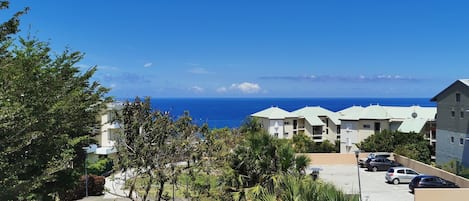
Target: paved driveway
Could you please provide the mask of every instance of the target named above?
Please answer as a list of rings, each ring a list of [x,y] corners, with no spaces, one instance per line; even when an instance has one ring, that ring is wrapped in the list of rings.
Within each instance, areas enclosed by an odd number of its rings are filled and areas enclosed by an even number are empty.
[[[414,198],[413,194],[409,193],[408,184],[402,184],[396,185],[385,183],[385,171],[373,172],[367,172],[364,168],[360,168],[361,188],[363,201],[413,201]],[[358,193],[359,191],[357,171],[357,166],[351,165],[323,165],[321,166],[314,166],[322,169],[319,174],[319,178],[328,182],[332,183],[347,193]]]

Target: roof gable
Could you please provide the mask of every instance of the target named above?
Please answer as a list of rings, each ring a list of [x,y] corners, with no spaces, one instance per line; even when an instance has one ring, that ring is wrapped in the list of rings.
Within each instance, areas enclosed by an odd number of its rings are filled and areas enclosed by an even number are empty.
[[[309,117],[311,121],[313,118],[317,118],[318,120],[322,122],[318,117],[323,116],[327,117],[336,125],[340,125],[339,115],[336,113],[326,109],[319,106],[314,106],[316,107],[305,107],[291,112],[299,116],[304,116],[309,122],[308,117]],[[312,122],[309,123],[313,126]],[[323,125],[325,124],[320,124]]]
[[[447,92],[453,88],[458,86],[462,86],[463,88],[467,89],[469,95],[469,79],[461,79],[454,82],[449,86],[443,90],[431,99],[431,101],[437,102],[447,96]]]
[[[253,114],[250,116],[257,117],[258,117],[270,119],[282,119],[292,117],[296,117],[298,116],[287,111],[277,107],[271,107],[269,108],[268,108]]]

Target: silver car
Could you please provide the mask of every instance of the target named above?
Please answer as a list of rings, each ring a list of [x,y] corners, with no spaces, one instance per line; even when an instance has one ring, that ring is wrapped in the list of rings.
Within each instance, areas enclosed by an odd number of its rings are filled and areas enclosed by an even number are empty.
[[[398,184],[401,183],[410,183],[415,176],[419,175],[421,174],[412,169],[404,167],[392,167],[390,168],[389,168],[386,174],[385,178],[388,183]]]

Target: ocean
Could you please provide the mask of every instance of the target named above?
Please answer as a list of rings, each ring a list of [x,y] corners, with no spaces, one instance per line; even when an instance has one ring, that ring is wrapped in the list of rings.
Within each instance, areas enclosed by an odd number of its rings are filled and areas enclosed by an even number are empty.
[[[410,106],[435,107],[436,103],[430,101],[430,98],[151,98],[152,108],[156,110],[167,111],[176,118],[184,113],[184,111],[189,111],[194,123],[200,125],[207,123],[210,128],[238,128],[248,116],[254,113],[272,106],[277,106],[290,112],[308,106],[320,106],[335,112],[351,106],[366,106],[379,104],[385,106]]]

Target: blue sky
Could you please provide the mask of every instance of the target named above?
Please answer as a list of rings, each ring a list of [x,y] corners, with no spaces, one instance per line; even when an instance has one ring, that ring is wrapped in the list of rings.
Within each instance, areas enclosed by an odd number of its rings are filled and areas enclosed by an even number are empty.
[[[14,0],[11,4],[11,12],[28,5],[32,10],[22,18],[22,34],[31,33],[42,40],[49,41],[55,51],[60,52],[66,47],[86,53],[79,66],[84,70],[97,64],[98,70],[94,78],[104,86],[112,88],[110,95],[120,98],[129,98],[137,96],[168,97],[432,97],[457,79],[469,78],[469,4],[465,1],[351,0],[305,1],[204,0],[196,1],[153,1],[148,0],[132,1],[108,0],[52,1]]]

